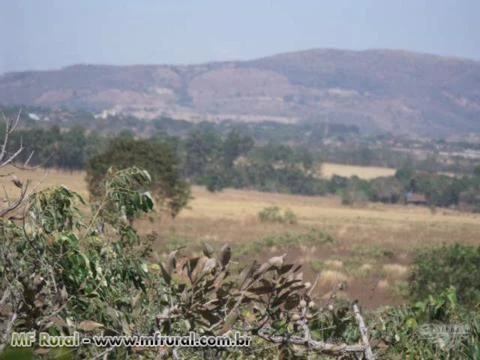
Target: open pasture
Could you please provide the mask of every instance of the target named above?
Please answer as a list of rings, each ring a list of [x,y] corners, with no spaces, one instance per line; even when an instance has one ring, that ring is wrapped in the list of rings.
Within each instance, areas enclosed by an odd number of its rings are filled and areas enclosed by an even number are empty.
[[[199,251],[202,242],[207,242],[217,248],[228,242],[233,248],[233,262],[240,265],[246,260],[266,259],[272,256],[287,253],[287,260],[304,263],[304,276],[313,282],[319,274],[317,290],[319,296],[329,296],[339,283],[343,284],[337,296],[360,300],[364,307],[374,307],[387,304],[397,304],[403,301],[412,258],[420,248],[458,241],[467,244],[478,244],[480,239],[480,215],[463,213],[439,208],[435,214],[425,207],[415,207],[396,205],[370,204],[363,207],[345,207],[336,196],[312,197],[228,189],[219,193],[210,193],[203,188],[194,186],[192,190],[194,198],[186,209],[174,220],[156,213],[149,218],[138,221],[140,231],[145,234],[155,232],[157,236],[155,247],[160,259],[171,249],[185,245],[185,251]],[[21,180],[32,179],[32,186],[39,188],[54,185],[65,185],[88,199],[84,172],[70,173],[56,170],[28,172],[2,168],[1,176],[14,171]],[[257,213],[268,206],[277,206],[283,209],[291,209],[298,217],[298,224],[281,224],[263,223],[258,220]],[[2,176],[0,182],[8,194],[14,194],[15,189],[8,176]]]
[[[337,175],[346,177],[357,176],[362,179],[369,180],[378,177],[387,176],[391,176],[395,174],[396,170],[392,168],[371,166],[361,166],[349,165],[330,163],[323,163],[321,167],[321,172],[322,177],[329,179],[334,175]]]

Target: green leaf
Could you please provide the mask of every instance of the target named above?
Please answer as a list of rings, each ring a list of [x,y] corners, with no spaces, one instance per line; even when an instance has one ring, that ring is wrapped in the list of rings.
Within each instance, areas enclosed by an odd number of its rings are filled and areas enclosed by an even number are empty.
[[[163,264],[159,263],[160,269],[161,267],[162,276],[167,284],[170,285],[171,283],[172,278],[168,271],[164,268]]]
[[[412,329],[416,328],[417,326],[417,322],[415,318],[412,317],[407,319],[405,324],[407,328]]]

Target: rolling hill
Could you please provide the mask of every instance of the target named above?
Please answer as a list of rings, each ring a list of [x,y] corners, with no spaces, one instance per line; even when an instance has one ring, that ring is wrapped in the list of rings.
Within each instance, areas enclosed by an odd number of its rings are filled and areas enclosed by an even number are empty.
[[[319,49],[277,55],[249,61],[236,61],[177,66],[169,65],[145,65],[123,66],[99,65],[76,65],[53,71],[32,71],[0,74],[0,104],[6,105],[17,104],[80,108],[99,112],[103,110],[120,113],[127,113],[148,119],[164,114],[193,121],[208,120],[264,121],[269,120],[285,122],[306,121],[322,121],[355,124],[365,132],[376,131],[434,136],[480,132],[480,62],[397,50],[373,50],[357,51],[326,49]]]

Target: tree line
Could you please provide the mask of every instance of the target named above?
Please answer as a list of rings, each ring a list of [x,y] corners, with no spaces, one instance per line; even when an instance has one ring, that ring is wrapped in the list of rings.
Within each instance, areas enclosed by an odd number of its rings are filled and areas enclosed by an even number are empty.
[[[361,203],[367,201],[388,203],[393,204],[407,202],[407,194],[420,194],[424,196],[424,203],[432,207],[453,207],[468,211],[480,212],[480,166],[476,167],[473,174],[457,177],[415,170],[409,166],[404,166],[396,171],[394,176],[379,177],[370,180],[366,180],[353,176],[349,178],[336,175],[333,176],[329,183],[329,192],[340,195],[344,204],[348,205]]]
[[[472,173],[478,161],[461,154],[468,150],[479,150],[480,144],[473,141],[465,141],[438,139],[418,139],[384,133],[380,134],[362,134],[356,125],[337,123],[330,123],[322,119],[310,119],[291,124],[286,124],[269,121],[254,123],[240,123],[230,120],[214,123],[206,121],[195,123],[166,116],[161,116],[150,121],[137,118],[131,115],[117,114],[103,114],[95,115],[91,112],[69,109],[52,109],[36,107],[26,107],[21,114],[22,127],[32,130],[40,128],[47,131],[54,127],[63,130],[82,127],[89,132],[110,136],[124,132],[133,132],[136,136],[144,138],[156,133],[165,133],[183,139],[194,131],[212,132],[224,138],[233,130],[237,130],[253,138],[257,144],[279,143],[297,147],[304,147],[310,150],[317,161],[325,161],[343,164],[400,168],[406,163],[410,163],[417,169],[432,172]],[[5,107],[0,105],[0,110],[9,117],[16,117],[19,107]]]
[[[249,133],[233,128],[223,134],[210,127],[196,128],[182,136],[173,136],[164,131],[158,131],[149,138],[137,139],[132,132],[125,131],[113,136],[105,136],[78,126],[62,130],[57,124],[48,129],[36,128],[19,129],[10,140],[9,148],[11,152],[22,144],[25,148],[17,160],[25,162],[32,152],[31,165],[42,165],[70,170],[87,170],[90,183],[97,184],[99,177],[104,175],[110,166],[125,168],[132,164],[139,164],[159,178],[158,189],[162,187],[172,195],[176,192],[180,195],[171,202],[173,215],[185,204],[188,197],[187,183],[204,185],[211,191],[220,191],[225,188],[255,189],[261,191],[311,195],[339,194],[345,204],[360,203],[366,201],[390,203],[401,203],[405,201],[405,194],[409,192],[425,195],[429,205],[442,207],[460,206],[467,210],[480,211],[480,167],[476,167],[472,175],[456,177],[416,170],[412,162],[405,162],[394,176],[365,180],[355,177],[347,178],[336,175],[329,179],[320,178],[321,159],[307,147],[293,146],[283,143],[257,141]]]

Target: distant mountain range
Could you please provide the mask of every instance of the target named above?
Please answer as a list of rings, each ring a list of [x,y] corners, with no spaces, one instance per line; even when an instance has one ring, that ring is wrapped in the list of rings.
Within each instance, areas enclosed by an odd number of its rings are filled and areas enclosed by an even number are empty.
[[[276,55],[249,61],[232,61],[180,66],[158,65],[113,66],[107,65],[76,65],[53,71],[32,71],[0,74],[0,105],[16,104],[79,108],[102,113],[126,113],[149,119],[163,115],[194,121],[209,120],[262,121],[269,120],[285,122],[304,121],[316,121],[355,124],[364,132],[376,131],[434,136],[480,132],[480,62],[476,61],[394,50],[377,50],[355,51],[328,49],[320,49]]]

